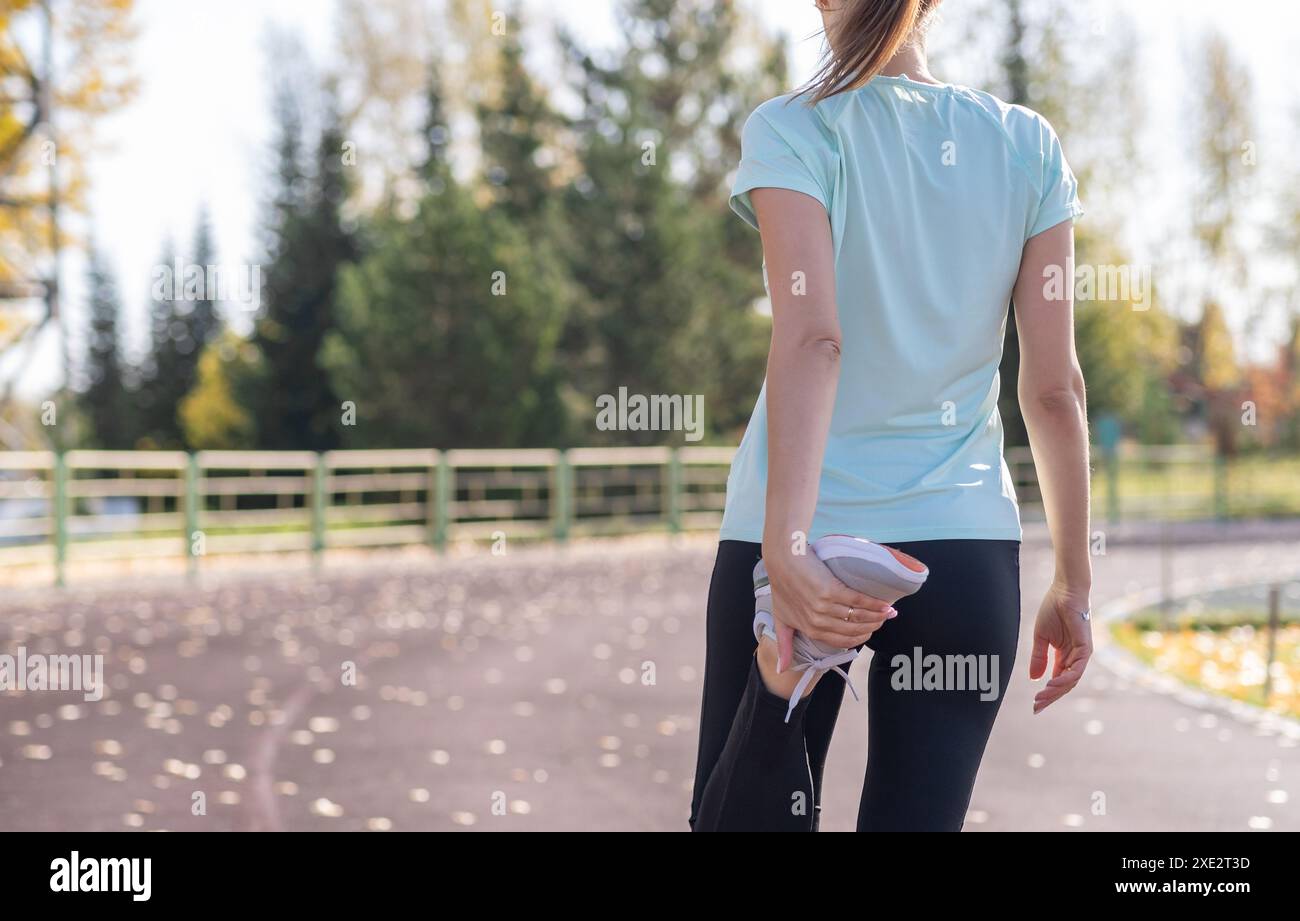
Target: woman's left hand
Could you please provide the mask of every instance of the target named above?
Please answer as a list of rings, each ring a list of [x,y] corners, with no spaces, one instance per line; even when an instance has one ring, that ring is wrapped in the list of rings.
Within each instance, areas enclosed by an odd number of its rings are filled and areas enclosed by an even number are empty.
[[[1043,600],[1035,623],[1033,647],[1029,667],[1030,680],[1039,679],[1046,671],[1049,645],[1055,652],[1052,678],[1034,697],[1033,712],[1037,714],[1073,689],[1082,677],[1093,651],[1090,621],[1084,618],[1080,612],[1088,610],[1089,602],[1086,594],[1074,593],[1054,583]]]

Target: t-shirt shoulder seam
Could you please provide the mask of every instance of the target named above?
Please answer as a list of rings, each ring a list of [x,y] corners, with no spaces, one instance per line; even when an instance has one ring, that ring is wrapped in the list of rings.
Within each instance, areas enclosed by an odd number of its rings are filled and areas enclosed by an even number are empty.
[[[770,99],[758,105],[753,111],[752,116],[759,116],[767,126],[789,143],[786,133],[792,126],[788,125],[778,125],[765,110],[770,106],[804,105],[808,110],[809,126],[816,128],[816,138],[804,137],[805,142],[811,141],[824,148],[838,158],[839,153],[834,142],[835,132],[833,127],[816,107],[809,107],[799,101],[800,93],[787,93]]]
[[[1002,122],[993,115],[978,97],[975,91],[967,87],[954,87],[954,96],[973,104],[986,119],[993,124],[1000,134],[1015,162],[1030,180],[1037,192],[1041,194],[1042,176],[1040,171],[1037,175],[1027,163],[1018,148],[1015,140]],[[1023,106],[1018,106],[1024,111],[1037,117],[1042,117]],[[1014,104],[1002,103],[1011,108],[1018,108]]]

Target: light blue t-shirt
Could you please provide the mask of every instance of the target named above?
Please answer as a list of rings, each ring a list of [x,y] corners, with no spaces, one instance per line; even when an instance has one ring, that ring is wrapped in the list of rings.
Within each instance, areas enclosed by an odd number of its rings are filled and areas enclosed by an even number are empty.
[[[997,406],[1008,306],[1027,239],[1083,212],[1074,179],[1052,127],[1040,114],[963,86],[925,84],[903,77],[877,76],[864,86],[810,106],[786,95],[760,105],[742,129],[742,156],[729,203],[742,218],[758,227],[748,192],[761,186],[792,189],[815,197],[828,211],[834,244],[838,313],[842,336],[840,374],[810,540],[840,532],[883,542],[955,538],[1022,539],[1015,487],[1003,456],[1003,430]],[[762,540],[767,467],[766,383],[730,470],[721,538],[758,542]],[[769,291],[794,280],[768,277]]]

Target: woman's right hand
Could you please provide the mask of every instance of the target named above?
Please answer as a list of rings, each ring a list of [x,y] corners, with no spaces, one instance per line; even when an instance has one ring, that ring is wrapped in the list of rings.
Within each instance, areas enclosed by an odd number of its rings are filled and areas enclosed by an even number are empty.
[[[888,602],[857,592],[838,580],[827,566],[814,554],[793,555],[788,549],[764,558],[773,594],[773,613],[777,628],[779,650],[778,672],[789,666],[792,656],[792,636],[795,629],[815,640],[838,647],[853,648],[864,644],[881,625],[898,614]]]

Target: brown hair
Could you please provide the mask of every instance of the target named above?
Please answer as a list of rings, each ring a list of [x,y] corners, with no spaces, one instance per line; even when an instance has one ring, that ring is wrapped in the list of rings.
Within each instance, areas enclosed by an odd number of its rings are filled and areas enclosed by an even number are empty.
[[[808,104],[814,104],[839,93],[858,88],[875,76],[894,55],[935,7],[935,0],[845,0],[844,6],[833,26],[832,49],[815,74],[801,93],[812,93]]]

